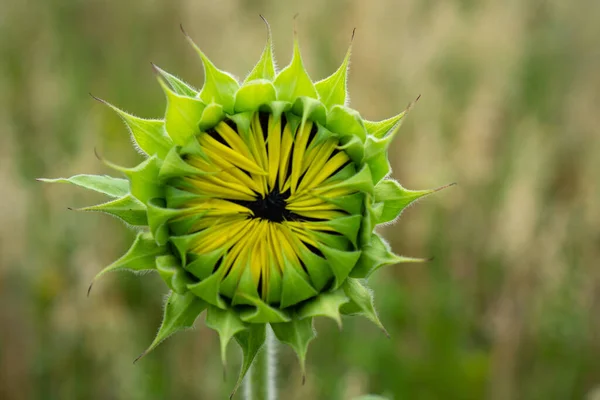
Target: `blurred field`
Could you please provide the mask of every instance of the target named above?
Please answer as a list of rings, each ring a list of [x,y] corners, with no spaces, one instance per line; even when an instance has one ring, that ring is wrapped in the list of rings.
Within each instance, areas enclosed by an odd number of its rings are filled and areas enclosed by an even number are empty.
[[[97,284],[89,299],[84,296],[92,276],[123,253],[134,235],[116,221],[102,215],[74,213],[66,208],[92,204],[100,198],[72,187],[42,185],[33,178],[109,172],[94,156],[94,148],[113,161],[132,166],[139,160],[118,117],[88,96],[88,91],[142,117],[161,116],[165,100],[150,68],[150,60],[200,87],[203,81],[201,64],[178,30],[180,22],[218,66],[242,77],[259,57],[266,33],[258,14],[265,14],[273,27],[278,64],[287,65],[291,52],[293,15],[299,11],[299,33],[305,62],[313,78],[325,77],[341,63],[353,28],[357,27],[349,88],[353,106],[369,119],[382,119],[397,113],[420,94],[421,98],[392,147],[393,176],[410,189],[430,188],[455,181],[460,185],[431,197],[406,212],[399,223],[384,230],[397,253],[436,258],[429,264],[392,267],[377,274],[372,281],[381,318],[393,338],[389,340],[366,321],[347,319],[342,335],[331,321],[318,321],[319,336],[308,353],[308,380],[302,387],[293,353],[286,348],[281,351],[281,398],[337,400],[374,392],[395,399],[532,399],[600,399],[600,22],[600,1],[508,0],[305,1],[296,3],[276,1],[0,0],[0,395],[3,400],[36,399],[226,399],[233,384],[240,355],[232,344],[228,380],[223,384],[216,334],[199,323],[196,330],[179,334],[135,366],[131,362],[149,344],[159,324],[165,287],[157,276],[112,275]]]

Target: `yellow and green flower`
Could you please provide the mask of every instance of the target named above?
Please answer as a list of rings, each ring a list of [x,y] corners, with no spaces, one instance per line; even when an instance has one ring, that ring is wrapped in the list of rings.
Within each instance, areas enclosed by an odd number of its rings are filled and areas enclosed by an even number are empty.
[[[192,326],[199,314],[206,310],[206,324],[220,334],[223,362],[227,344],[234,338],[245,353],[240,381],[265,340],[266,324],[270,324],[277,338],[295,349],[303,370],[308,343],[314,338],[313,319],[320,316],[331,318],[341,325],[341,315],[363,315],[383,329],[375,311],[372,294],[364,282],[379,267],[418,259],[396,256],[373,228],[395,220],[406,206],[434,190],[410,191],[389,178],[388,147],[407,112],[379,122],[367,121],[347,105],[346,83],[350,49],[339,69],[329,77],[313,84],[304,67],[297,39],[290,64],[277,73],[273,60],[270,34],[259,62],[242,83],[216,67],[190,39],[204,66],[205,84],[200,91],[156,66],[155,72],[168,100],[164,119],[140,119],[107,103],[124,121],[146,160],[131,169],[107,163],[126,178],[93,175],[77,175],[67,179],[43,179],[52,182],[67,182],[108,195],[112,200],[81,210],[107,212],[140,230],[129,252],[97,275],[116,270],[157,271],[171,289],[160,330],[145,354],[174,332]]]

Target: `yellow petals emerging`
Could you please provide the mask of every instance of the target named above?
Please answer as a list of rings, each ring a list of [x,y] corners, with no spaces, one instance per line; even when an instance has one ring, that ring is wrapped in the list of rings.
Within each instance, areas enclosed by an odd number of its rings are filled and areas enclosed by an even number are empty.
[[[201,256],[221,248],[224,254],[217,268],[222,270],[224,279],[231,274],[240,277],[245,269],[250,269],[252,281],[257,288],[262,299],[267,301],[272,274],[277,274],[280,282],[286,268],[292,268],[309,280],[303,255],[306,249],[318,256],[323,257],[320,251],[321,239],[315,232],[331,232],[335,230],[322,223],[349,214],[327,199],[353,194],[353,189],[335,189],[328,192],[326,187],[337,182],[335,176],[350,160],[345,152],[337,150],[339,144],[336,139],[317,140],[318,124],[308,121],[293,125],[284,115],[276,119],[271,114],[256,112],[251,119],[249,132],[241,135],[232,121],[224,121],[198,136],[198,142],[202,149],[203,157],[192,155],[186,156],[186,162],[206,174],[184,177],[180,189],[195,192],[199,197],[184,204],[184,218],[192,218],[196,215],[202,216],[187,231],[194,236],[191,252]],[[322,183],[329,179],[326,186]]]

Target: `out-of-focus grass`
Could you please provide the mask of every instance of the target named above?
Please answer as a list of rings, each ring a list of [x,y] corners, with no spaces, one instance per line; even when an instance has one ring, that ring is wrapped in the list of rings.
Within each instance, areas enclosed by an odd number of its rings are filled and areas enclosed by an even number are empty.
[[[98,198],[70,187],[44,186],[34,181],[36,177],[108,172],[94,156],[94,148],[110,159],[130,166],[139,160],[118,117],[87,96],[88,91],[140,116],[160,116],[164,100],[150,70],[150,60],[199,86],[203,81],[200,63],[179,32],[180,21],[218,66],[243,76],[258,58],[266,35],[258,14],[267,15],[274,31],[277,57],[284,66],[290,58],[292,16],[300,11],[299,30],[303,51],[313,78],[323,77],[335,69],[343,57],[353,27],[357,27],[349,88],[353,106],[370,120],[389,117],[423,94],[392,147],[393,175],[409,188],[427,188],[458,180],[458,187],[430,198],[405,213],[398,224],[383,229],[396,252],[436,258],[427,265],[396,266],[380,272],[373,280],[381,317],[393,337],[390,341],[365,321],[346,319],[343,335],[328,321],[318,321],[319,335],[308,354],[308,382],[303,386],[291,351],[281,350],[281,390],[285,399],[347,399],[370,392],[396,399],[583,399],[600,384],[600,185],[600,73],[600,2],[460,0],[306,1],[296,4],[273,1],[152,1],[2,0],[0,28],[0,399],[221,399],[229,392],[236,369],[233,361],[226,384],[222,382],[216,335],[199,323],[197,330],[179,334],[135,366],[130,363],[151,341],[159,323],[164,285],[155,276],[110,275],[97,284],[89,300],[84,296],[92,276],[124,251],[134,234],[106,216],[71,212],[66,209],[94,203]],[[231,355],[239,364],[239,355],[232,345]]]

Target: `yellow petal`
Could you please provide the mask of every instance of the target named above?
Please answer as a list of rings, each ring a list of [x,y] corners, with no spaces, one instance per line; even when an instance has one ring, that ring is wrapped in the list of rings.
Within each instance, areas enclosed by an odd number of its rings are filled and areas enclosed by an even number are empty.
[[[298,186],[300,177],[302,173],[303,158],[309,139],[312,126],[312,122],[308,121],[299,128],[295,136],[293,154],[291,176],[291,191],[293,194]]]
[[[293,143],[293,138],[289,123],[287,123],[284,128],[282,135],[280,154],[279,171],[279,182],[280,192],[285,192],[285,188],[284,188],[287,178],[288,165],[291,157],[291,151]]]
[[[274,121],[272,116],[269,117],[269,132],[267,140],[268,150],[268,174],[269,191],[274,189],[278,174],[278,170],[280,158],[281,140],[281,119]]]

